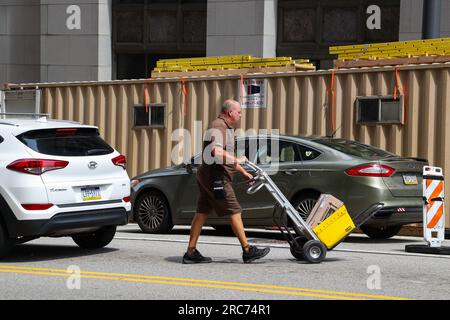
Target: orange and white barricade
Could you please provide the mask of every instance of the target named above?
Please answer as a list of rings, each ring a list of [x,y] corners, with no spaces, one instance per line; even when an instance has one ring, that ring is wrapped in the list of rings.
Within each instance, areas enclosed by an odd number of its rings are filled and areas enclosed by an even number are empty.
[[[423,169],[423,194],[424,198],[423,213],[423,219],[424,237],[430,248],[431,247],[440,247],[445,238],[445,219],[444,196],[444,178],[442,169],[437,167],[425,166]]]

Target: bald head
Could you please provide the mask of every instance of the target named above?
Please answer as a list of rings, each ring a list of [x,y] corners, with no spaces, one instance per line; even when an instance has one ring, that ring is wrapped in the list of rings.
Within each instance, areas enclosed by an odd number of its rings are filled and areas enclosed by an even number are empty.
[[[230,124],[234,124],[240,120],[241,116],[241,106],[239,102],[235,100],[231,99],[228,99],[224,101],[224,102],[221,109],[221,114]]]
[[[221,111],[222,114],[226,114],[228,112],[232,110],[233,106],[239,105],[240,106],[239,102],[235,101],[237,100],[230,99],[226,99],[228,100],[225,100],[222,106]]]

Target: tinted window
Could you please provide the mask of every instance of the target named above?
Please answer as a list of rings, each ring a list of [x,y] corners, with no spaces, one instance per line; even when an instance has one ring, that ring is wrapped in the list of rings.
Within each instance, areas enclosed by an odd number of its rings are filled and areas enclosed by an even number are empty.
[[[278,152],[279,162],[288,162],[301,161],[301,159],[295,144],[290,142],[282,141],[280,139],[279,143]],[[258,163],[271,163],[273,156],[271,140],[267,140],[267,143],[260,143],[258,150]]]
[[[0,136],[0,142],[1,144],[4,140],[3,137]]]
[[[362,144],[358,142],[341,139],[318,139],[313,141],[334,149],[344,153],[350,155],[370,160],[383,158],[395,156],[395,155],[386,151],[368,145]]]
[[[312,160],[316,158],[320,155],[320,152],[302,145],[298,145],[299,150],[301,157],[303,161],[307,161]]]
[[[33,150],[42,154],[62,156],[77,156],[100,155],[110,154],[114,151],[99,135],[98,130],[94,128],[63,128],[59,129],[55,129],[35,130],[24,133],[17,137],[20,141]]]
[[[246,138],[245,140],[243,139],[237,140],[236,144],[235,142],[236,157],[239,157],[243,155],[250,161],[254,163],[256,163],[256,159],[258,148],[258,140],[256,139],[250,139]]]

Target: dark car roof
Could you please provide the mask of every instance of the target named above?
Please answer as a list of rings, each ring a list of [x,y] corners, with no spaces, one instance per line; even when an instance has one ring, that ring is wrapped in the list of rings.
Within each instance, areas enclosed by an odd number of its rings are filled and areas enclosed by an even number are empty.
[[[299,143],[304,143],[310,147],[315,148],[322,151],[328,151],[328,153],[336,155],[339,154],[366,160],[375,160],[365,156],[364,157],[363,153],[359,154],[356,152],[352,152],[351,148],[345,149],[347,148],[337,147],[335,146],[339,146],[343,143],[351,145],[357,145],[363,148],[374,150],[371,152],[374,154],[389,156],[390,155],[397,156],[393,154],[379,148],[361,143],[357,141],[348,139],[335,137],[314,135],[272,135],[266,134],[268,135],[256,135],[253,137],[263,137],[278,138],[282,140],[290,140]]]
[[[317,139],[335,139],[333,138],[324,136],[314,135],[292,135],[278,134],[280,135],[274,134],[256,134],[258,135],[248,136],[247,137],[264,137],[264,136],[271,137],[275,137],[293,139],[297,139],[304,140],[313,141]],[[241,138],[247,138],[245,137],[243,137]]]
[[[292,135],[278,134],[280,135],[272,134],[273,135],[267,134],[268,135],[257,134],[259,135],[249,136],[250,137],[264,137],[266,136],[272,138],[278,138],[283,139],[294,140],[298,142],[311,142],[318,146],[324,147],[324,145],[319,144],[315,141],[317,140],[324,139],[332,139],[330,140],[337,139],[342,140],[346,140],[348,139],[340,138],[334,138],[325,136],[315,135]],[[242,137],[245,138],[247,137]]]

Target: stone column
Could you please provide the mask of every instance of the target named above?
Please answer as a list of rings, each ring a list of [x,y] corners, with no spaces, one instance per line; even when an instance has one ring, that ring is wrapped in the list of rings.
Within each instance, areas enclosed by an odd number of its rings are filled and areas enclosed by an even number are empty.
[[[40,52],[41,66],[41,82],[56,82],[89,80],[93,81],[100,80],[110,80],[112,63],[111,52],[111,0],[41,0],[41,48]]]
[[[259,57],[276,57],[276,34],[277,0],[208,0],[207,17],[207,56],[221,56],[226,55],[249,54]]]

